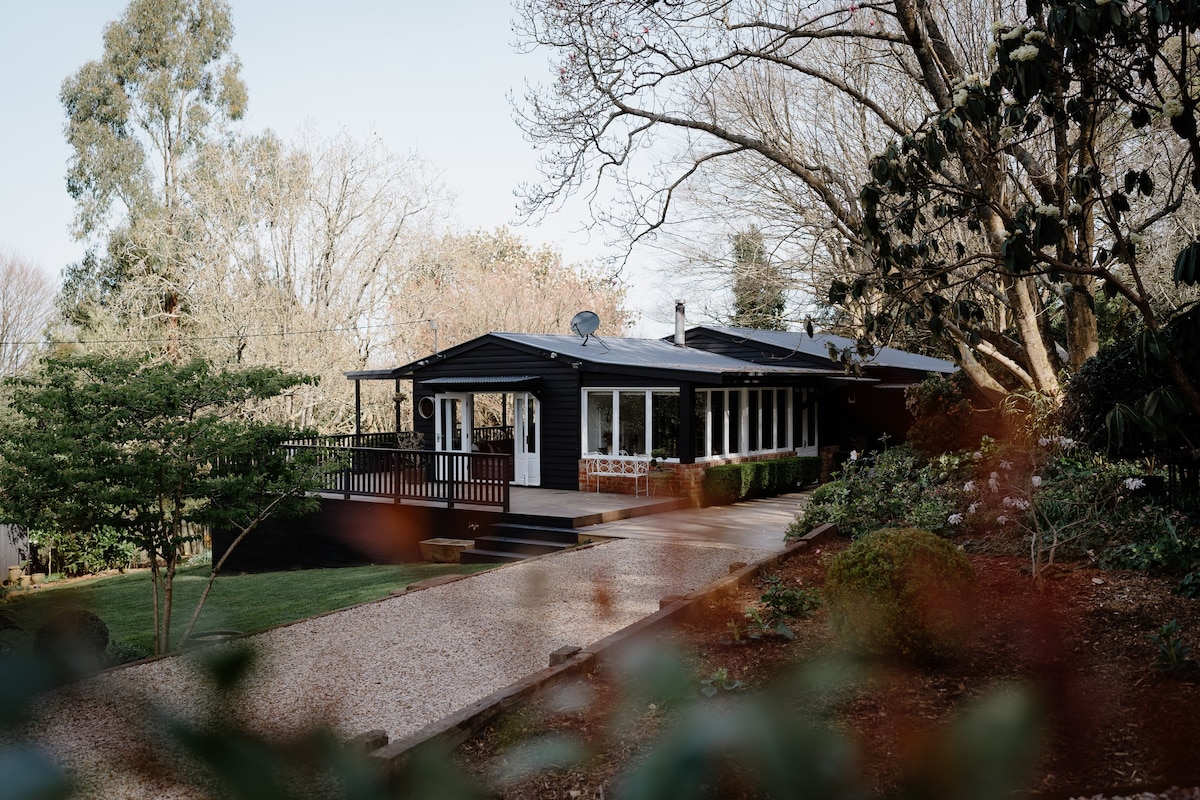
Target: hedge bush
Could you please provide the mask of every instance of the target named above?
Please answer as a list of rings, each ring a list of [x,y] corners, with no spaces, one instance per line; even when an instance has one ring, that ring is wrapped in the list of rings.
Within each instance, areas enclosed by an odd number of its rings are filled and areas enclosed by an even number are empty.
[[[790,457],[778,459],[713,466],[705,471],[704,492],[706,500],[711,505],[727,504],[750,498],[779,494],[816,481],[820,477],[821,465],[819,457]]]
[[[952,656],[966,640],[973,622],[976,581],[974,570],[965,555],[953,544],[929,532],[911,528],[882,529],[858,539],[831,561],[823,590],[835,631],[853,650],[878,655],[896,655],[918,662],[940,661]]]

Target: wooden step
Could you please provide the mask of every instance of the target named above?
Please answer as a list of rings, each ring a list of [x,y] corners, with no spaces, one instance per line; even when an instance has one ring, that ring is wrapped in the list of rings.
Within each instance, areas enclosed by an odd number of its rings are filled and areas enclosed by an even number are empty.
[[[524,560],[528,556],[517,553],[477,549],[473,548],[460,552],[460,563],[509,563]]]
[[[496,535],[505,537],[554,542],[570,545],[578,544],[578,533],[576,529],[568,527],[506,522],[496,522],[489,527],[489,531]]]
[[[574,546],[574,543],[555,542],[542,539],[531,539],[497,535],[488,535],[475,538],[475,549],[520,553],[528,555],[537,555],[564,550]]]

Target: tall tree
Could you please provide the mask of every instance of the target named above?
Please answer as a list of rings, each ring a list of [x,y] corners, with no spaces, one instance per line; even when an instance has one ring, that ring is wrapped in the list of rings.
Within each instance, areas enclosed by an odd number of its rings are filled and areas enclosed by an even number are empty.
[[[732,262],[730,268],[733,308],[729,321],[731,325],[768,330],[785,330],[787,326],[784,316],[786,301],[786,278],[778,265],[772,262],[767,254],[762,234],[756,227],[730,236],[732,251]]]
[[[44,338],[44,329],[53,310],[54,293],[51,283],[41,271],[24,259],[12,253],[0,251],[0,376],[11,376],[22,372],[37,352],[39,342]]]
[[[1084,151],[1100,171],[1128,163],[1148,172],[1172,173],[1160,140],[1123,137],[1104,124],[1103,101],[1071,132],[1048,125],[1029,132],[1007,120],[986,136],[967,123],[951,144],[937,137],[938,146],[955,149],[937,174],[939,203],[968,212],[934,217],[934,200],[919,210],[904,192],[915,149],[935,141],[919,134],[933,118],[953,126],[985,91],[983,75],[1025,41],[989,53],[989,25],[1015,12],[1008,4],[974,0],[900,0],[864,5],[823,0],[803,4],[706,0],[648,4],[631,0],[523,0],[521,30],[528,44],[550,48],[557,68],[554,82],[530,94],[525,111],[526,130],[545,148],[545,179],[528,197],[531,208],[545,207],[594,178],[611,178],[627,192],[627,231],[633,239],[668,227],[689,195],[709,213],[738,214],[761,220],[774,249],[824,272],[829,301],[858,328],[864,348],[911,325],[925,340],[935,339],[994,398],[1018,386],[1058,395],[1064,367],[1076,366],[1096,351],[1095,275],[1050,268],[1016,273],[1005,266],[1008,223],[1043,206],[1056,206],[1069,226],[1060,239],[1084,262],[1099,253],[1092,226],[1127,211],[1088,203],[1086,217],[1072,217],[1065,175]],[[894,205],[858,190],[888,177],[870,154],[890,153],[893,142],[900,166]],[[1134,209],[1144,230],[1170,217],[1181,198],[1176,191],[1155,208]],[[935,255],[947,260],[947,269],[908,268]],[[965,326],[941,311],[960,307],[973,324]],[[891,225],[900,234],[881,245],[880,231]]]
[[[153,276],[157,285],[153,304],[146,310],[175,332],[181,309],[180,272],[190,258],[191,229],[184,180],[202,146],[230,121],[241,117],[248,101],[238,59],[230,50],[234,30],[226,0],[132,0],[121,18],[105,27],[103,57],[84,65],[63,83],[61,98],[67,117],[65,133],[72,152],[67,178],[67,189],[76,202],[75,235],[91,244],[90,257],[68,270],[65,283],[70,311],[76,319],[85,319],[89,304],[107,302],[107,294],[133,276]]]
[[[170,650],[173,583],[183,547],[203,525],[249,531],[269,514],[311,509],[315,503],[305,492],[316,485],[317,468],[304,460],[289,459],[279,445],[294,434],[287,427],[256,422],[246,417],[248,405],[290,390],[309,379],[269,368],[223,371],[200,359],[180,364],[143,357],[119,358],[92,355],[48,358],[41,369],[25,377],[8,379],[10,414],[0,424],[0,520],[36,530],[91,532],[110,527],[149,557],[153,586],[156,653]]]

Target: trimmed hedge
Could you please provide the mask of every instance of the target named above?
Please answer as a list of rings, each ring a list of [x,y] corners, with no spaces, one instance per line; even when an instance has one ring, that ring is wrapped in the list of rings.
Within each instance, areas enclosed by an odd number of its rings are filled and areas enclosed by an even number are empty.
[[[750,498],[776,495],[818,481],[821,471],[820,457],[789,457],[777,459],[715,466],[705,471],[704,492],[706,500],[711,505],[727,504]]]

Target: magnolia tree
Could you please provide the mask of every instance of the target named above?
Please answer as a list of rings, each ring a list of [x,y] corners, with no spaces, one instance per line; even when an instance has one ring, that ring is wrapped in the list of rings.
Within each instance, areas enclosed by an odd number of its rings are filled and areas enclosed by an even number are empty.
[[[7,380],[10,413],[0,424],[0,521],[62,536],[111,529],[148,556],[153,589],[156,653],[170,649],[174,580],[184,545],[206,527],[234,530],[242,538],[270,514],[302,512],[316,506],[306,492],[318,484],[318,468],[302,458],[289,458],[280,445],[294,434],[289,428],[246,419],[246,406],[293,390],[310,379],[275,369],[222,370],[201,359],[177,364],[169,361],[87,355],[48,358],[32,375]]]
[[[1192,226],[1200,180],[1190,35],[1195,24],[1173,3],[1033,3],[1024,20],[996,24],[989,52],[990,74],[965,76],[948,85],[949,103],[914,131],[898,139],[871,163],[872,181],[863,189],[864,231],[875,270],[837,293],[878,286],[912,320],[1001,365],[1020,386],[1057,395],[1062,368],[1076,369],[1097,350],[1095,310],[1106,299],[1134,309],[1143,328],[1140,351],[1163,366],[1170,383],[1146,386],[1140,401],[1118,407],[1109,425],[1117,434],[1130,425],[1177,431],[1179,414],[1200,415],[1200,392],[1185,365],[1198,354],[1196,292],[1159,293],[1164,267],[1173,261],[1175,283],[1196,284],[1200,246],[1194,243]],[[1007,330],[994,322],[995,297],[1005,297]],[[1063,353],[1056,325],[1065,336]]]

